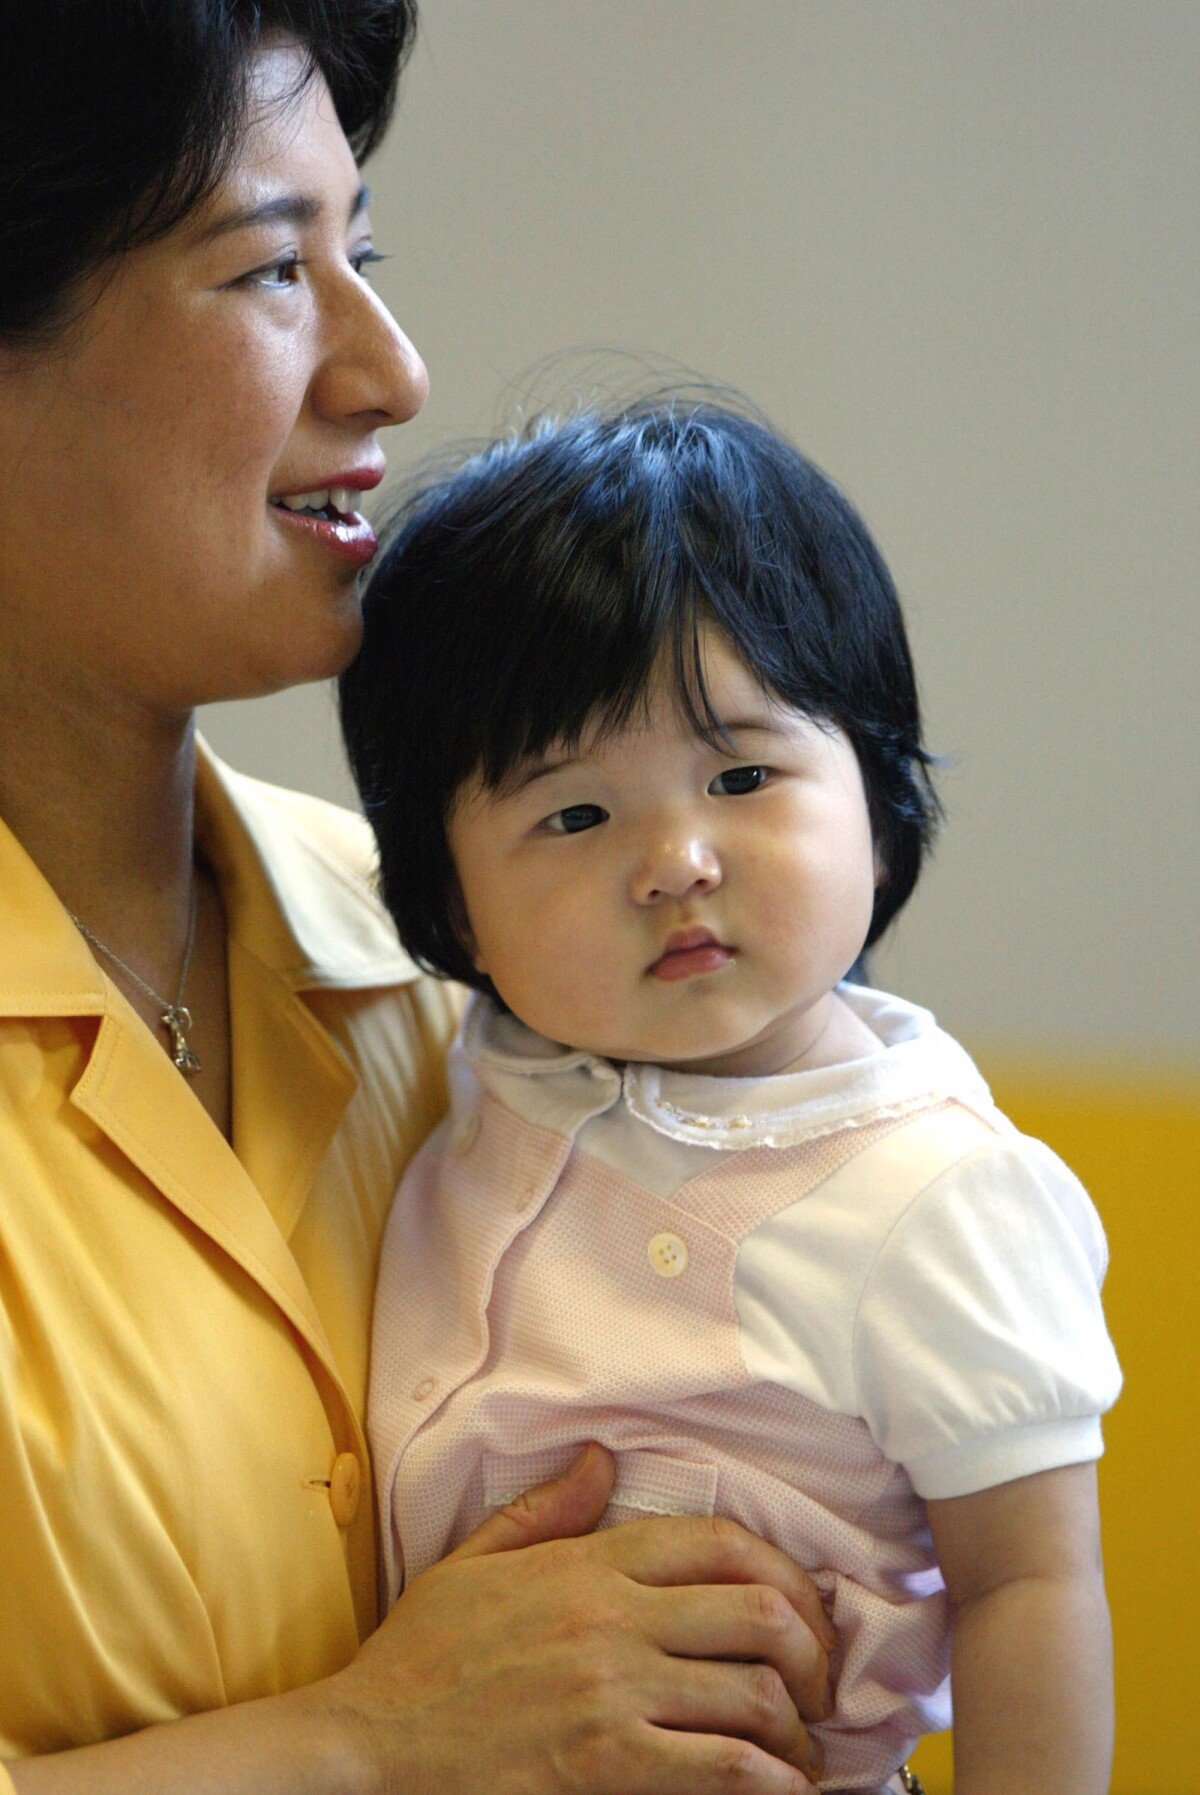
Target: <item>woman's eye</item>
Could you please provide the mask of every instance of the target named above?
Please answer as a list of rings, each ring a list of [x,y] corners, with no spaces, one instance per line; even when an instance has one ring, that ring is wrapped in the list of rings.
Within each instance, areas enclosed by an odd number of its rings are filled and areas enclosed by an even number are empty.
[[[546,818],[543,826],[548,832],[565,835],[579,833],[592,828],[606,819],[607,814],[599,805],[583,804],[566,807]]]
[[[364,277],[369,267],[390,259],[387,255],[381,252],[377,252],[373,247],[365,247],[353,253],[349,258],[352,267],[357,274]]]
[[[291,254],[252,270],[242,277],[237,284],[272,289],[279,289],[296,284],[302,263],[298,256]]]
[[[762,766],[753,765],[730,769],[718,775],[709,785],[708,792],[713,795],[742,795],[755,790],[763,785],[767,777],[767,769]]]

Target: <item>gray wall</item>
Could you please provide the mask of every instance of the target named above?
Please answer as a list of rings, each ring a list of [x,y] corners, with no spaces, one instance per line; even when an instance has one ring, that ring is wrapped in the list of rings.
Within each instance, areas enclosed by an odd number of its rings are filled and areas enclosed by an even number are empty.
[[[433,394],[424,416],[388,443],[396,471],[442,442],[507,422],[536,362],[561,350],[625,349],[736,384],[766,409],[853,495],[875,530],[906,600],[933,745],[954,758],[941,784],[950,819],[933,868],[875,970],[977,1043],[1099,1055],[1190,1056],[1196,1040],[1198,645],[1192,589],[1197,561],[1196,96],[1200,78],[1200,10],[1193,1],[962,0],[425,0],[422,36],[390,142],[371,167],[378,244],[395,253],[376,281],[429,363]],[[310,689],[253,705],[212,707],[203,723],[218,750],[260,775],[348,799],[327,690]],[[587,353],[572,362],[586,388],[600,364]],[[563,380],[561,368],[531,383],[543,395]]]

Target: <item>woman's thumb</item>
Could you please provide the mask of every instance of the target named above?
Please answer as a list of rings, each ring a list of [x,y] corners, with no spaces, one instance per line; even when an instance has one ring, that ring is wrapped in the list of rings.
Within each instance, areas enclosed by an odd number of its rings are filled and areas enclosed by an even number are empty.
[[[485,1520],[446,1560],[516,1549],[551,1539],[575,1536],[592,1531],[607,1506],[616,1470],[611,1453],[591,1441],[561,1475],[528,1490]]]

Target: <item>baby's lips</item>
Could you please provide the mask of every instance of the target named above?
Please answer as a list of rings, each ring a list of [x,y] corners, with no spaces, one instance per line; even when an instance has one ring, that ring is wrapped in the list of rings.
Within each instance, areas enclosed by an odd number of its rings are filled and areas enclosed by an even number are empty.
[[[664,944],[660,959],[665,958],[674,953],[684,952],[712,945],[721,945],[711,929],[697,925],[671,931]]]

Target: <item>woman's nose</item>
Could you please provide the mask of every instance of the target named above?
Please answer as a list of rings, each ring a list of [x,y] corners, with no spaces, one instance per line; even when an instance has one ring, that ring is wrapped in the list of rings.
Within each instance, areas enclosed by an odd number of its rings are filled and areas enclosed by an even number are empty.
[[[669,900],[679,901],[689,896],[701,896],[717,888],[722,880],[721,864],[712,843],[696,837],[681,836],[674,839],[664,839],[644,856],[631,878],[631,895],[636,904],[653,905]]]
[[[356,289],[345,298],[339,318],[331,322],[331,341],[313,387],[316,407],[325,416],[338,421],[360,420],[368,430],[406,422],[423,407],[429,392],[428,374],[421,357],[377,295],[363,284],[356,284]]]

